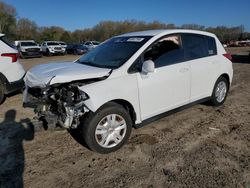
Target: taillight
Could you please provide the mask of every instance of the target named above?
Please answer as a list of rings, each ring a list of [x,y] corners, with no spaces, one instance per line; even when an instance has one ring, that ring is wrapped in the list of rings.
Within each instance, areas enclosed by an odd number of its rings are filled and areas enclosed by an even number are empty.
[[[223,56],[230,60],[231,61],[232,61],[232,57],[231,54],[227,53],[225,54],[223,54]]]
[[[6,57],[10,57],[12,59],[12,63],[16,62],[18,60],[19,54],[17,53],[4,53],[0,56]]]

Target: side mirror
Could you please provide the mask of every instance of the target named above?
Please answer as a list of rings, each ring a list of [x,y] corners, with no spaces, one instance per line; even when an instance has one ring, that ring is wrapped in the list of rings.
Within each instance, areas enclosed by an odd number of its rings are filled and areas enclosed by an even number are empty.
[[[144,61],[142,67],[142,73],[147,74],[151,72],[151,73],[155,71],[155,65],[153,61],[151,60],[146,60],[148,61]]]

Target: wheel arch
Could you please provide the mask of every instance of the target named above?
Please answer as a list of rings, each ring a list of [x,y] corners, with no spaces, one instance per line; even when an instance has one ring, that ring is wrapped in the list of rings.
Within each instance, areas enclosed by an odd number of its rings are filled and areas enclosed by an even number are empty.
[[[8,82],[7,78],[0,72],[0,81],[3,85],[5,90],[5,87]]]
[[[230,78],[228,74],[226,73],[221,74],[219,77],[224,77],[228,82],[228,88],[229,86],[228,90],[230,87],[231,83],[230,82]]]
[[[115,103],[120,105],[126,109],[129,113],[130,116],[133,123],[134,125],[135,123],[137,118],[135,110],[133,106],[129,101],[122,99],[113,99],[115,100],[111,100],[107,102],[100,106],[97,110],[101,108],[107,104],[110,103]]]

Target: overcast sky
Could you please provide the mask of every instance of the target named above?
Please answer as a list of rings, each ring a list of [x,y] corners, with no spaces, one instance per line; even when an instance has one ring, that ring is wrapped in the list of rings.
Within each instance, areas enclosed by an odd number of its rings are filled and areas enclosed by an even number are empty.
[[[5,0],[3,1],[15,7],[18,13],[18,17],[26,17],[36,22],[40,26],[50,26],[54,25],[59,26],[71,31],[92,27],[100,22],[105,20],[120,21],[133,19],[141,21],[151,22],[155,20],[166,23],[173,23],[179,26],[186,23],[204,25],[205,27],[222,25],[229,26],[237,26],[243,24],[246,31],[250,31],[250,0],[168,0],[89,0],[20,0]]]

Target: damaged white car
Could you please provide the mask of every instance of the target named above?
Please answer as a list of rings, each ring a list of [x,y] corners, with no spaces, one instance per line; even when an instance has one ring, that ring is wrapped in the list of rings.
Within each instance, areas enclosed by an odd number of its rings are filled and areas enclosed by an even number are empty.
[[[215,35],[207,32],[184,30],[154,30],[130,33],[111,38],[74,62],[51,63],[37,66],[29,70],[25,77],[24,106],[34,108],[39,119],[45,122],[66,128],[79,130],[82,139],[89,148],[100,153],[107,153],[117,150],[126,142],[130,135],[132,127],[139,127],[154,120],[188,105],[207,100],[211,100],[212,104],[218,106],[224,103],[232,80],[233,72],[230,55],[226,53],[223,47]]]

